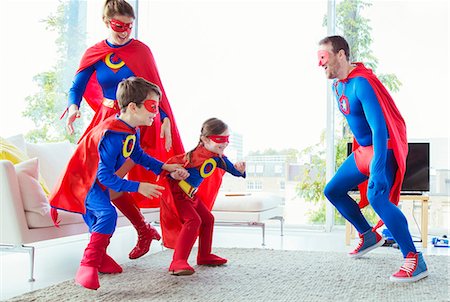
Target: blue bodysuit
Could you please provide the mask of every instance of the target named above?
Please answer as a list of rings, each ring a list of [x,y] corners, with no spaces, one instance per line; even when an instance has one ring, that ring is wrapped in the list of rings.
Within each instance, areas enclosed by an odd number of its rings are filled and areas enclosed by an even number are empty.
[[[357,203],[348,195],[348,191],[369,178],[367,197],[374,210],[383,221],[399,245],[405,258],[409,252],[416,252],[408,227],[407,220],[399,208],[389,201],[389,193],[392,186],[397,169],[397,164],[390,146],[388,128],[380,103],[370,83],[363,77],[354,77],[339,81],[334,81],[333,88],[339,109],[345,117],[354,136],[360,147],[349,156],[326,186],[324,193],[329,200],[348,221],[353,224],[361,235],[372,228],[363,216]]]
[[[99,144],[98,148],[100,159],[98,164],[97,179],[92,187],[89,191],[86,198],[86,213],[83,217],[91,232],[95,232],[105,234],[112,234],[115,230],[117,219],[117,214],[116,209],[110,201],[109,189],[119,192],[138,192],[139,182],[127,180],[119,177],[115,173],[125,162],[128,156],[136,163],[157,174],[161,173],[163,164],[162,162],[147,155],[141,148],[139,142],[139,131],[134,135],[109,130],[104,135]],[[132,129],[132,127],[120,120]]]

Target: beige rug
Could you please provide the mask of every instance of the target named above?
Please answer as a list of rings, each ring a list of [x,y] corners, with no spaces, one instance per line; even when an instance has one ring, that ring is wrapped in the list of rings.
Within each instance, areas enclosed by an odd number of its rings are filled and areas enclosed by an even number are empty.
[[[426,256],[430,274],[428,278],[412,284],[394,284],[389,281],[389,277],[403,262],[400,252],[394,255],[386,255],[377,253],[369,254],[358,260],[348,258],[345,253],[323,252],[288,251],[260,249],[215,249],[216,253],[229,259],[229,264],[222,267],[204,267],[194,266],[196,273],[191,276],[178,277],[169,275],[167,270],[172,254],[172,250],[166,250],[123,265],[124,273],[116,275],[100,275],[101,288],[96,291],[87,290],[74,284],[72,280],[14,298],[9,301],[141,301],[310,301],[377,301],[406,301],[410,302],[441,301],[449,301],[449,273],[450,257],[442,256]],[[190,264],[196,264],[193,256]]]

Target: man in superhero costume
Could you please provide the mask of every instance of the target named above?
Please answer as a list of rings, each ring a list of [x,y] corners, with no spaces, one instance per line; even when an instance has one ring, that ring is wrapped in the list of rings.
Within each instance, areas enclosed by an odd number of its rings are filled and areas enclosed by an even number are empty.
[[[405,123],[389,93],[375,75],[361,63],[350,63],[349,58],[350,54],[348,44],[342,36],[329,36],[320,41],[318,54],[319,64],[324,70],[328,79],[334,79],[333,88],[338,104],[339,109],[345,117],[354,136],[353,153],[349,156],[326,186],[324,194],[338,210],[359,232],[360,242],[356,249],[349,254],[350,257],[358,258],[377,247],[382,246],[385,240],[375,231],[382,223],[372,228],[362,214],[360,208],[370,203],[375,211],[390,231],[398,244],[405,259],[404,265],[394,274],[389,279],[394,282],[413,282],[428,276],[428,271],[422,253],[417,252],[410,234],[406,218],[397,206],[400,196],[400,191],[405,169],[408,148]],[[356,185],[360,185],[361,201],[359,206],[347,193]]]
[[[211,211],[220,183],[212,181],[205,184],[204,180],[217,174],[220,180],[225,171],[235,176],[245,178],[245,162],[240,162],[233,165],[223,153],[228,144],[229,133],[227,125],[220,120],[212,117],[203,124],[199,144],[195,149],[187,153],[169,159],[168,163],[182,164],[189,173],[189,177],[184,180],[177,180],[170,176],[164,177],[166,189],[163,194],[161,208],[161,223],[164,245],[174,249],[173,259],[168,270],[172,275],[192,275],[195,271],[187,262],[190,253],[197,238],[199,238],[197,264],[215,266],[225,264],[227,260],[211,253],[213,236],[214,218]],[[202,191],[209,190],[209,194],[198,194]]]
[[[159,116],[150,127],[141,127],[141,146],[146,153],[163,161],[176,154],[185,153],[173,114],[161,82],[154,58],[148,46],[141,42],[131,38],[131,33],[135,16],[132,6],[124,0],[109,0],[105,2],[103,20],[110,31],[110,35],[107,39],[96,44],[88,49],[83,56],[69,93],[68,102],[68,132],[73,134],[73,122],[80,117],[79,109],[83,96],[96,113],[82,138],[94,127],[108,117],[120,113],[116,97],[117,84],[123,79],[132,76],[139,76],[159,86],[162,91],[160,106],[161,110]],[[131,222],[137,231],[138,235],[138,242],[129,255],[129,259],[136,259],[148,252],[152,239],[161,238],[156,229],[146,222],[138,207],[154,208],[160,205],[159,197],[151,199],[136,193],[130,194],[111,194],[112,202]],[[129,160],[120,171],[121,176],[128,174],[128,179],[139,181],[152,182],[156,180],[154,174],[139,166],[134,166],[133,161]]]
[[[160,174],[164,170],[168,171],[174,179],[183,179],[188,176],[187,171],[176,164],[164,164],[160,161],[149,156],[141,148],[139,142],[139,130],[135,128],[142,125],[151,125],[158,112],[158,106],[160,91],[157,86],[141,78],[132,77],[120,82],[117,95],[121,109],[120,115],[109,117],[91,130],[80,142],[65,171],[49,199],[52,210],[52,217],[56,225],[58,224],[57,209],[59,209],[82,214],[85,221],[91,233],[90,241],[85,251],[75,278],[77,283],[88,289],[99,289],[98,272],[107,273],[122,273],[122,268],[111,257],[106,254],[106,250],[116,226],[117,214],[115,207],[110,203],[110,189],[127,195],[131,192],[137,192],[150,198],[159,197],[163,187],[151,183],[131,181],[119,177],[116,173],[123,165],[128,158],[156,174]]]

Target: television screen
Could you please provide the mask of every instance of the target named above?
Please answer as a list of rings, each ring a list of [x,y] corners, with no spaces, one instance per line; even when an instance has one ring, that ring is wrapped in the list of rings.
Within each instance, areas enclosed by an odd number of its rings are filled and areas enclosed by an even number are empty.
[[[406,170],[404,180],[402,186],[402,192],[408,193],[419,192],[425,192],[430,190],[430,156],[429,143],[408,143],[408,147],[409,149],[406,164]],[[352,150],[352,143],[348,143],[347,148],[347,156],[351,154]],[[357,187],[353,190],[356,191]]]

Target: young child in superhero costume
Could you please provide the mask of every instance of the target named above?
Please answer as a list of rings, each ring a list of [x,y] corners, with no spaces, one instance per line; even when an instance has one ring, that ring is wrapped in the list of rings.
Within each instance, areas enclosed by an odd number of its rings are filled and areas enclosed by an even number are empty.
[[[169,159],[168,163],[182,164],[189,173],[189,177],[184,180],[177,180],[169,175],[165,177],[167,189],[163,193],[161,208],[161,224],[164,244],[174,249],[173,259],[169,268],[169,272],[174,275],[191,275],[196,271],[189,265],[187,259],[198,236],[198,246],[197,265],[204,265],[217,266],[225,264],[227,260],[211,253],[213,235],[214,217],[211,212],[213,202],[209,201],[205,202],[202,197],[197,194],[197,189],[203,190],[205,185],[209,185],[213,187],[209,196],[216,196],[218,188],[204,182],[204,179],[218,172],[217,168],[221,168],[221,176],[226,171],[237,177],[245,177],[245,162],[239,162],[233,165],[223,153],[229,142],[229,134],[228,125],[216,118],[211,118],[204,122],[201,131],[200,139],[196,148],[189,152]]]
[[[354,136],[354,151],[345,161],[325,188],[324,194],[338,210],[359,232],[360,242],[356,249],[349,254],[350,257],[358,258],[377,247],[382,246],[385,240],[375,231],[382,223],[372,228],[362,214],[360,208],[370,203],[373,208],[389,230],[398,244],[405,259],[405,263],[398,272],[391,276],[390,280],[394,282],[413,282],[428,276],[428,271],[422,253],[417,252],[410,234],[406,218],[397,206],[400,196],[400,191],[405,171],[408,148],[405,123],[389,93],[375,75],[361,63],[349,63],[349,45],[342,36],[329,36],[320,41],[318,54],[319,66],[323,67],[328,79],[335,79],[333,86],[339,109],[346,119]],[[359,206],[347,193],[358,184],[361,195],[361,201]]]
[[[123,0],[105,0],[103,12],[103,20],[109,31],[109,37],[87,49],[82,58],[68,95],[68,113],[67,126],[69,134],[73,134],[73,124],[81,115],[79,109],[83,97],[95,112],[93,119],[83,135],[82,138],[94,127],[107,118],[119,113],[119,105],[116,99],[116,92],[118,84],[122,79],[134,76],[141,77],[159,86],[162,92],[160,103],[161,110],[151,126],[142,126],[141,131],[141,147],[145,152],[162,161],[166,161],[170,157],[184,152],[184,150],[170,105],[160,79],[154,58],[149,47],[140,41],[132,38],[131,34],[135,15],[133,8],[129,3]],[[132,222],[138,234],[138,242],[129,254],[129,259],[136,259],[148,252],[152,239],[160,239],[158,232],[146,221],[138,208],[142,207],[151,208],[159,207],[160,202],[159,198],[150,199],[137,193],[130,194],[111,194],[112,203]],[[128,179],[139,181],[153,182],[157,179],[154,174],[139,166],[134,166],[130,159],[121,171],[122,176],[128,173]]]
[[[166,164],[147,155],[141,148],[139,142],[140,131],[137,127],[143,125],[151,125],[158,112],[158,105],[161,94],[159,87],[141,78],[131,77],[119,83],[117,97],[121,110],[120,115],[110,117],[92,129],[80,142],[65,171],[49,199],[52,207],[52,218],[57,226],[57,209],[83,214],[82,215],[91,232],[90,241],[85,251],[75,278],[75,282],[86,288],[95,290],[100,287],[98,273],[122,273],[122,268],[111,257],[106,254],[106,250],[116,226],[117,218],[117,211],[110,201],[110,192],[115,191],[127,195],[131,192],[137,192],[150,198],[159,197],[164,188],[153,183],[131,181],[119,177],[116,173],[123,165],[128,158],[156,174],[160,174],[165,169],[173,179],[182,180],[188,176],[188,172],[178,164]]]

